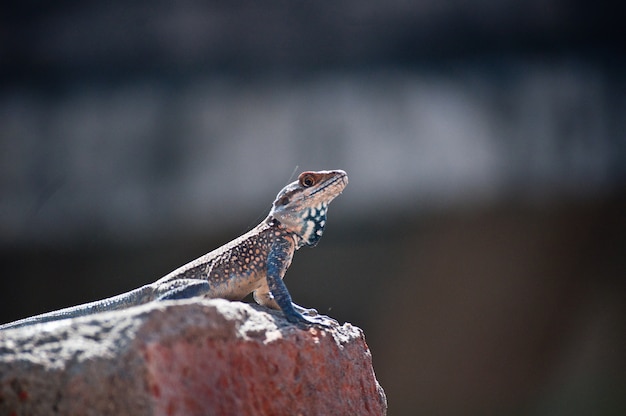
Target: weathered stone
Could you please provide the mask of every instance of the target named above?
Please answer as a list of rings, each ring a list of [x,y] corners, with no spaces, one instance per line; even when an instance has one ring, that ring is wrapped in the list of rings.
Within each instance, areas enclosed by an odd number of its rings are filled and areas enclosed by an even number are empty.
[[[385,394],[375,378],[370,353],[361,330],[347,323],[328,330],[313,328],[304,330],[287,323],[281,315],[253,305],[216,299],[212,300],[155,303],[125,310],[0,332],[0,415],[279,415],[379,415],[387,413]]]

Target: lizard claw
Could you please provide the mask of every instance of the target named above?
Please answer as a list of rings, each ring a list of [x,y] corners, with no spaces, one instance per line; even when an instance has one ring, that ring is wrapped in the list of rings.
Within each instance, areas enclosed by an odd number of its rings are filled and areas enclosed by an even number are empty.
[[[308,328],[312,325],[320,326],[324,328],[331,328],[335,326],[339,326],[339,322],[334,319],[324,315],[317,314],[314,316],[305,316],[301,315],[301,317],[295,323],[304,328]]]
[[[306,308],[298,305],[292,302],[292,305],[296,311],[303,315],[314,316],[320,315],[316,309],[312,308]]]

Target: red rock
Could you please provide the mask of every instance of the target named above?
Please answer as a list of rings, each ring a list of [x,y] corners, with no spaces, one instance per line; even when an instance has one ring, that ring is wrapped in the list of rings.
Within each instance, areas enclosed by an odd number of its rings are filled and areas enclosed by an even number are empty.
[[[386,415],[386,402],[383,390],[375,379],[370,353],[361,330],[349,324],[326,330],[311,328],[304,330],[287,323],[280,315],[256,306],[221,300],[156,303],[126,310],[0,332],[0,415],[17,414],[46,415],[55,412],[62,414],[169,415]]]

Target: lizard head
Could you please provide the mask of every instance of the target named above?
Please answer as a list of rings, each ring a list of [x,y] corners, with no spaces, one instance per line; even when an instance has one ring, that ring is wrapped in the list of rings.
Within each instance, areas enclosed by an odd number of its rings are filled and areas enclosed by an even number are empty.
[[[343,191],[348,182],[347,174],[342,170],[334,170],[330,171],[307,171],[300,174],[297,181],[290,183],[279,192],[273,204],[269,217],[275,219],[297,236],[299,246],[305,245],[315,246],[321,237],[325,227],[328,204]]]

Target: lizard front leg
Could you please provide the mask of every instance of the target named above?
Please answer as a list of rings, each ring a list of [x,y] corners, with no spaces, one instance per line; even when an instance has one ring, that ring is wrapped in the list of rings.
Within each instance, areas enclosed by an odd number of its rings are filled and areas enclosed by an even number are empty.
[[[286,240],[282,239],[273,242],[272,246],[267,258],[267,269],[266,278],[267,284],[256,290],[254,294],[255,300],[262,305],[282,310],[285,316],[289,322],[303,324],[316,324],[324,326],[330,326],[326,319],[323,318],[314,310],[304,308],[293,303],[289,292],[282,279],[290,262],[293,249],[292,243]],[[306,316],[302,314],[313,314],[316,316]]]

